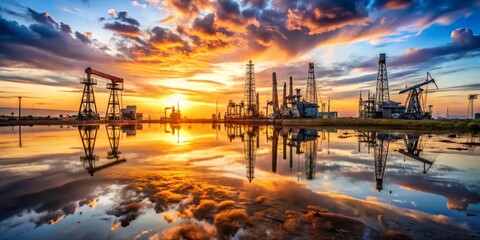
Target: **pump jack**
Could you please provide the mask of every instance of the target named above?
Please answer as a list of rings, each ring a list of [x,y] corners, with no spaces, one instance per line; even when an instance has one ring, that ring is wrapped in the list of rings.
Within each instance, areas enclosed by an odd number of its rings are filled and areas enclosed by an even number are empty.
[[[428,84],[431,83],[435,84],[435,86],[438,90],[438,87],[435,81],[427,71],[427,79],[423,82],[410,87],[400,91],[399,94],[403,93],[408,92],[408,96],[406,102],[406,107],[404,115],[404,118],[411,119],[429,119],[432,117],[430,112],[425,109],[426,102],[428,90]],[[427,85],[425,93],[422,95],[423,91],[422,86]],[[423,96],[423,105],[421,101]]]

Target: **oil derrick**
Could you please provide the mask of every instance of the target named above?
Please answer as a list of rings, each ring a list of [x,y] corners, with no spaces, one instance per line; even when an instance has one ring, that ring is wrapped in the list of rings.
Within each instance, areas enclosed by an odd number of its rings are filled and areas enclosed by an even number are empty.
[[[403,90],[399,91],[399,95],[403,93],[408,92],[406,103],[406,107],[404,115],[405,118],[412,119],[431,118],[430,114],[422,108],[421,100],[422,96],[423,89],[420,87],[427,85],[427,88],[429,83],[434,83],[437,89],[439,89],[435,81],[427,71],[427,79],[423,82],[410,87]],[[424,97],[426,100],[426,93]],[[423,102],[426,104],[426,101]]]
[[[386,54],[381,52],[378,56],[378,70],[376,88],[376,101],[377,111],[380,111],[381,106],[384,102],[388,102],[390,101],[389,94],[389,90],[387,73],[386,62]]]
[[[111,120],[122,120],[121,107],[122,109],[120,100],[118,92],[124,90],[123,85],[123,79],[121,82],[117,81],[112,81],[108,83],[107,84],[107,89],[110,89],[110,93],[108,103],[106,114],[106,119]]]
[[[254,178],[254,174],[256,155],[256,150],[258,142],[257,135],[258,137],[258,126],[250,126],[246,131],[247,138],[244,142],[245,163],[246,169],[246,176],[250,183]]]
[[[376,134],[376,143],[374,146],[374,153],[375,169],[376,185],[376,189],[380,192],[383,188],[383,181],[386,164],[387,159],[388,155],[389,145],[389,138],[382,135]]]
[[[314,70],[314,63],[309,63],[308,77],[307,79],[306,98],[305,98],[307,102],[314,103],[318,103],[317,91],[315,75]]]
[[[97,113],[97,109],[95,99],[93,87],[93,85],[97,85],[97,81],[93,78],[92,79],[91,75],[86,72],[87,74],[87,78],[80,78],[80,84],[84,84],[84,88],[77,118],[79,120],[98,120],[99,118],[99,114]]]
[[[118,125],[106,125],[106,129],[109,142],[111,150],[107,152],[107,158],[110,159],[114,159],[119,160],[119,154],[121,154],[122,153],[118,150],[121,134],[121,127]]]
[[[79,132],[82,142],[85,155],[86,156],[81,156],[80,159],[82,162],[88,173],[89,173],[92,177],[95,171],[95,163],[99,160],[98,156],[94,154],[94,151],[97,133],[99,127],[100,126],[97,125],[93,126],[81,126],[78,128]]]
[[[309,141],[304,144],[306,144],[305,157],[305,169],[306,179],[309,180],[313,180],[315,177],[316,168],[317,150],[318,141],[315,139],[316,140]]]
[[[468,102],[467,118],[474,119],[474,100],[477,99],[479,94],[472,94],[468,96],[469,104]]]
[[[248,117],[258,117],[258,107],[257,96],[255,86],[255,82],[254,65],[251,60],[250,60],[248,64],[246,66],[246,78],[244,94],[245,100],[246,109],[245,110],[245,116]]]
[[[272,91],[272,97],[273,113],[273,117],[275,118],[280,116],[280,112],[278,98],[278,94],[277,83],[276,74],[274,71],[272,74],[272,82],[273,86]]]

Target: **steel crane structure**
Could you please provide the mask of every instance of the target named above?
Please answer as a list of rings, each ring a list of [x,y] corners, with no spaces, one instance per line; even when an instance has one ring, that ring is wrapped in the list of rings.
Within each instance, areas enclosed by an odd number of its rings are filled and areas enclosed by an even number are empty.
[[[426,102],[428,90],[428,84],[433,83],[438,90],[438,87],[435,81],[427,71],[427,79],[423,82],[407,88],[398,92],[401,94],[408,92],[408,96],[406,102],[406,106],[404,116],[404,118],[411,119],[431,119],[431,113],[426,110]],[[422,94],[424,90],[421,87],[426,85],[427,89],[423,95]],[[423,101],[421,100],[423,96]]]
[[[472,94],[468,96],[469,104],[468,102],[467,118],[474,119],[474,100],[477,99],[479,94]]]
[[[80,83],[85,84],[82,99],[79,110],[77,118],[81,120],[99,120],[99,115],[97,111],[93,88],[93,85],[97,85],[97,81],[91,76],[93,75],[104,78],[108,80],[107,85],[107,89],[110,89],[110,94],[105,118],[109,120],[122,120],[121,107],[121,102],[117,91],[122,91],[124,88],[124,83],[123,79],[88,67],[84,70],[88,77],[80,79]]]

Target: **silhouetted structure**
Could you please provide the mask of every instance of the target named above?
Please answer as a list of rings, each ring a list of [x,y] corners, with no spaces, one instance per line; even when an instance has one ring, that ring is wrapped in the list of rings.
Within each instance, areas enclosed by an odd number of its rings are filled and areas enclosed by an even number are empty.
[[[309,63],[309,67],[307,81],[306,95],[305,99],[307,102],[314,103],[318,104],[317,89],[315,76],[314,67],[314,63]]]
[[[120,140],[121,132],[121,127],[117,125],[107,125],[106,128],[110,146],[110,151],[107,152],[107,159],[115,159],[102,165],[98,165],[99,157],[94,154],[94,150],[96,141],[97,133],[100,125],[91,125],[89,126],[79,126],[78,128],[84,150],[85,155],[80,157],[83,165],[89,174],[93,176],[95,172],[102,170],[106,168],[114,166],[118,164],[126,162],[126,159],[119,156],[120,152],[121,153],[118,149]]]
[[[254,65],[251,60],[250,60],[248,64],[246,64],[246,77],[244,93],[245,107],[246,107],[245,112],[245,116],[248,117],[258,117],[259,115],[258,93],[256,93],[255,80]]]
[[[421,140],[421,134],[404,134],[404,141],[406,148],[406,152],[405,149],[399,149],[398,152],[404,155],[413,159],[421,162],[424,164],[424,168],[423,173],[427,173],[429,169],[430,169],[434,162],[435,161],[430,161],[422,157],[420,157],[420,153],[423,151],[423,147],[420,146]]]
[[[385,53],[380,53],[378,56],[378,69],[376,87],[376,100],[377,110],[380,111],[381,107],[381,105],[385,102],[390,102],[389,89],[387,71],[386,62],[386,58],[387,58]]]
[[[97,81],[93,78],[90,76],[92,75],[87,73],[87,78],[82,78],[80,79],[80,83],[84,84],[84,88],[77,118],[77,119],[82,120],[98,120],[99,118],[99,114],[97,113],[97,109],[95,99],[93,87],[95,85],[97,85]]]
[[[259,143],[258,141],[259,135],[259,130],[258,126],[249,126],[246,130],[246,138],[244,142],[245,163],[246,169],[246,176],[250,183],[254,178],[254,174],[256,153],[256,148],[258,148]]]
[[[433,116],[431,112],[425,111],[426,105],[426,101],[428,94],[428,84],[431,83],[435,84],[435,85],[438,90],[438,87],[435,82],[435,81],[427,71],[427,79],[423,82],[407,88],[399,92],[399,94],[408,92],[408,96],[406,102],[406,107],[404,117],[408,119],[429,119]],[[420,87],[427,85],[427,91],[422,95],[424,90]],[[424,98],[422,102],[422,97]]]

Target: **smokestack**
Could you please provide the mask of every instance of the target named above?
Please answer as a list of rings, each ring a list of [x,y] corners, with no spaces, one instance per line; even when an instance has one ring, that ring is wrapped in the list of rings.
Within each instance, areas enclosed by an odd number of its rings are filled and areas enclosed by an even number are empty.
[[[292,76],[290,76],[289,87],[289,97],[293,97],[293,80]]]
[[[328,99],[328,112],[330,112],[330,96]]]
[[[286,91],[287,93],[286,82],[284,82],[283,89],[283,108],[286,108],[287,106]]]
[[[273,104],[274,116],[277,116],[279,112],[278,96],[277,85],[276,73],[274,71],[272,74],[273,89],[272,90],[272,98]]]

